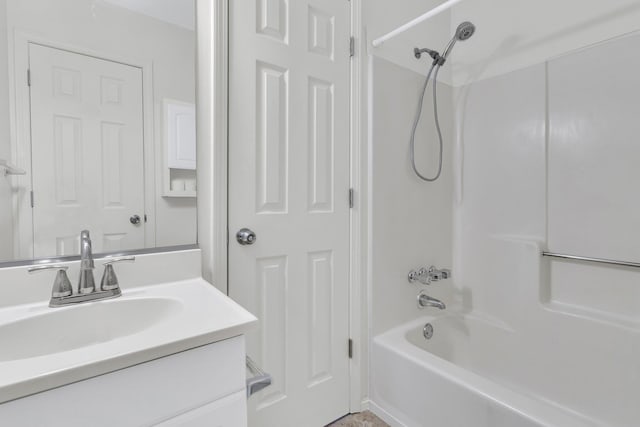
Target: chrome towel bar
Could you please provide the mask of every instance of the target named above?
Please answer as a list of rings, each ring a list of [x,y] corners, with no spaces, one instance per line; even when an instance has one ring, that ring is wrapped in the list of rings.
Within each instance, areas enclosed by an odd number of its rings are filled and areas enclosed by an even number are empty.
[[[259,391],[268,386],[272,384],[272,378],[270,374],[266,373],[248,356],[246,356],[246,366],[247,370],[251,377],[246,379],[246,386],[247,398]]]
[[[640,263],[597,258],[578,256],[563,254],[548,252],[542,252],[542,256],[564,259],[604,264],[613,265],[623,266],[627,267],[640,268]]]

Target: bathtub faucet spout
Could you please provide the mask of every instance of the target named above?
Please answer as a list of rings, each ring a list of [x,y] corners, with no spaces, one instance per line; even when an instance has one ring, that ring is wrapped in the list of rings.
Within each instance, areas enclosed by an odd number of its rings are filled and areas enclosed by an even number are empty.
[[[426,295],[423,290],[418,296],[418,308],[434,307],[443,310],[447,307],[442,301]]]

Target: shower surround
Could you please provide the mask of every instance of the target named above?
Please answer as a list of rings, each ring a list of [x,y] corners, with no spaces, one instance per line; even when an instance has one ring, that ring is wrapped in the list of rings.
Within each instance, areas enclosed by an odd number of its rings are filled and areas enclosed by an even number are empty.
[[[640,411],[634,401],[640,386],[640,294],[637,269],[542,258],[542,250],[578,255],[640,262],[637,240],[640,203],[634,195],[640,178],[637,160],[640,156],[640,107],[638,103],[640,59],[634,52],[640,44],[640,35],[633,34],[558,57],[550,61],[454,89],[451,114],[455,119],[455,137],[445,138],[445,145],[454,152],[445,153],[445,179],[451,179],[453,281],[434,284],[427,291],[448,305],[445,313],[411,311],[409,297],[418,290],[403,282],[403,275],[373,277],[373,311],[395,298],[391,293],[407,298],[402,327],[385,316],[371,319],[374,338],[371,350],[371,397],[375,413],[383,414],[391,425],[424,426],[430,421],[411,402],[410,395],[420,396],[420,402],[452,426],[469,425],[466,416],[476,408],[475,426],[636,426]],[[402,106],[395,113],[375,104],[376,94],[386,94],[382,80],[392,72],[396,86],[413,85],[414,93],[403,101],[411,106],[417,85],[406,71],[373,58],[373,122],[388,130],[373,136],[374,168],[378,144],[395,128],[399,147],[407,147],[407,129],[402,127]],[[429,200],[424,208],[396,214],[396,220],[405,215],[445,231],[449,226],[441,199],[432,195],[440,189],[424,185],[412,197]],[[425,237],[416,251],[422,262],[452,265],[434,258],[433,250],[447,251],[446,242]],[[434,340],[428,343],[418,334],[425,321],[425,312],[434,326]],[[421,141],[424,145],[434,146],[434,138]],[[434,214],[442,220],[433,225]]]

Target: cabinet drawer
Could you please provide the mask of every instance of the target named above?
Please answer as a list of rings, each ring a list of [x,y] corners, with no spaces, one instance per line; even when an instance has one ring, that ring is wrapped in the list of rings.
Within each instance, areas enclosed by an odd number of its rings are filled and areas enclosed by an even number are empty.
[[[23,398],[0,405],[0,424],[15,427],[45,426],[50,427],[67,427],[80,426],[105,427],[148,426],[186,412],[234,393],[245,390],[245,360],[244,337],[240,336],[183,352]]]

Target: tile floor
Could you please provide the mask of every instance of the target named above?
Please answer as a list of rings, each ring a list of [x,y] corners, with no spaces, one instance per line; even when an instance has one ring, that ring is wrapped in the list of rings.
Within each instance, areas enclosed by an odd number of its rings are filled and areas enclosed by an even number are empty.
[[[389,427],[389,425],[380,419],[369,411],[365,411],[360,413],[348,415],[342,418],[327,426],[328,427]]]

